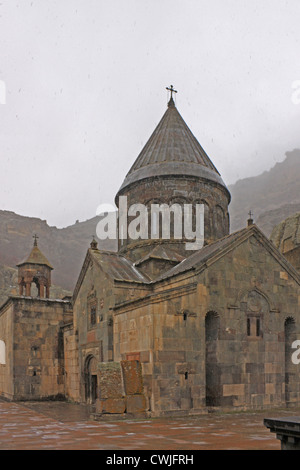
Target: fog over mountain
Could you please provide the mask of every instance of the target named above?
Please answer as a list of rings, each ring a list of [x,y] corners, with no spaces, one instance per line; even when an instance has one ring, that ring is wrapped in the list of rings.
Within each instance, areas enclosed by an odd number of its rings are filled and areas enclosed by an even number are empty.
[[[245,226],[248,216],[249,210],[253,213],[255,223],[269,236],[274,226],[287,217],[300,210],[300,150],[296,149],[287,152],[284,162],[276,163],[274,167],[258,176],[242,179],[231,185],[228,188],[232,196],[232,200],[229,207],[231,222],[231,231],[237,230]]]

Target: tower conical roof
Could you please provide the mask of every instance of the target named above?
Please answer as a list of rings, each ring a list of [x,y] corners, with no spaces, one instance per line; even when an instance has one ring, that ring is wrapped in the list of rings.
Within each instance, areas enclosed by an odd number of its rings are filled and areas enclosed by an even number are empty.
[[[50,269],[54,269],[50,263],[40,250],[36,243],[34,245],[31,252],[27,258],[16,266],[20,266],[26,264],[32,264],[45,265],[49,267]]]
[[[167,109],[159,123],[127,174],[120,190],[133,183],[140,180],[151,177],[167,175],[183,175],[199,177],[220,184],[228,191],[218,171],[200,144],[183,119],[175,106],[173,99],[171,98]]]

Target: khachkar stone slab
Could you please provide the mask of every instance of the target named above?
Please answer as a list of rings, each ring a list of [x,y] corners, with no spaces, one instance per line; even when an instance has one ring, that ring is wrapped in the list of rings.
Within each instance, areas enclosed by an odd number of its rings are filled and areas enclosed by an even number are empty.
[[[139,361],[132,360],[132,361],[126,360],[128,361],[121,361],[122,370],[123,372],[125,391],[126,395],[138,395],[143,394],[143,389],[142,372],[141,365]]]
[[[101,363],[98,365],[99,377],[99,397],[96,401],[96,414],[123,414],[126,409],[126,403],[123,390],[123,383],[120,363],[112,362],[107,363]]]
[[[120,363],[112,362],[107,363],[101,363],[98,365],[99,375],[99,398],[102,399],[120,398],[124,395],[123,388],[121,369]]]
[[[272,432],[276,433],[276,437],[281,441],[281,450],[300,450],[300,416],[293,416],[295,417],[273,418],[268,418],[264,419],[264,425]]]

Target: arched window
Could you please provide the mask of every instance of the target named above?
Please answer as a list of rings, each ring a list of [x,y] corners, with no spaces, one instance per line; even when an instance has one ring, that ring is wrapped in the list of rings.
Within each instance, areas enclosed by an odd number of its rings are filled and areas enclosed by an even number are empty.
[[[203,199],[198,199],[194,201],[194,205],[199,204],[203,204],[204,206],[204,233],[205,241],[208,242],[211,240],[212,233],[211,226],[211,211],[209,206],[207,202]]]
[[[6,349],[5,342],[1,340],[0,341],[0,364],[5,365],[6,363]]]
[[[215,233],[217,237],[218,238],[222,238],[226,233],[225,221],[225,217],[223,209],[221,206],[217,205],[214,210],[214,215]]]

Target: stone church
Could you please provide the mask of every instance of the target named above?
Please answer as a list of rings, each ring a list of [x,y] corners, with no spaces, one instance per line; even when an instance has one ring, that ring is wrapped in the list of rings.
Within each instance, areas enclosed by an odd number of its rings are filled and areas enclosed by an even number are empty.
[[[204,208],[204,246],[197,250],[187,252],[184,238],[121,238],[117,252],[99,250],[95,238],[88,249],[72,298],[49,299],[52,266],[39,248],[36,239],[31,253],[19,266],[19,295],[11,296],[0,309],[0,395],[9,400],[35,400],[66,399],[73,402],[92,404],[95,416],[110,414],[118,416],[162,416],[204,413],[211,409],[258,409],[283,406],[300,405],[300,365],[294,364],[292,358],[294,340],[300,339],[300,273],[250,219],[240,231],[230,233],[228,208],[231,196],[218,171],[181,116],[174,103],[171,86],[171,97],[164,115],[128,173],[116,196],[117,208],[121,196],[127,196],[128,205],[139,203],[149,207],[153,204],[201,204]]]

